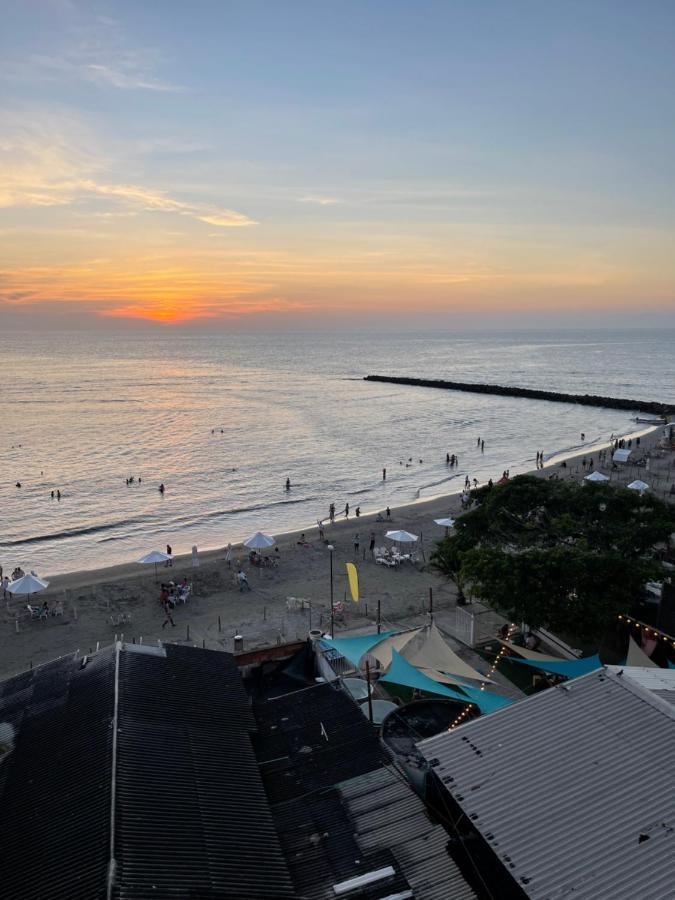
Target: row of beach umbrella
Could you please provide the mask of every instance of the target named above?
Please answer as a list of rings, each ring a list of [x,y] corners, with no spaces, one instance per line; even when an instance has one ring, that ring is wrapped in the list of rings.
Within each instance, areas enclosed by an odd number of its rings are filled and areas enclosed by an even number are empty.
[[[7,590],[12,595],[28,596],[43,591],[50,584],[33,573],[29,573],[9,583]],[[172,561],[172,556],[164,551],[153,550],[143,556],[138,560],[139,564],[154,566],[155,581],[157,579],[157,567]],[[276,544],[275,538],[262,532],[257,532],[242,543],[249,549],[258,550],[268,549]],[[411,543],[418,541],[418,536],[404,530],[393,530],[385,533],[387,538],[398,543]],[[455,521],[450,518],[441,518],[434,521],[439,525],[447,529],[453,527]],[[199,563],[197,547],[193,545],[192,552],[192,561],[193,567],[198,567]]]
[[[599,483],[606,482],[610,480],[609,476],[597,471],[595,471],[588,475],[583,480],[594,483]],[[626,486],[628,489],[637,491],[641,493],[649,489],[650,486],[642,480],[637,479]]]

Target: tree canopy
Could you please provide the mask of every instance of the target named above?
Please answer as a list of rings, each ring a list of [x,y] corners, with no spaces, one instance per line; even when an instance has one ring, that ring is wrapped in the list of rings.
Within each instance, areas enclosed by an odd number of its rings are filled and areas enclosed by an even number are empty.
[[[454,534],[440,541],[432,558],[433,564],[460,586],[470,584],[472,593],[517,622],[524,621],[533,627],[544,626],[590,639],[597,638],[615,614],[628,611],[648,580],[662,577],[663,569],[655,545],[668,541],[675,528],[675,510],[651,495],[605,485],[543,479],[533,476],[519,476],[504,484],[474,492],[480,505],[457,520]]]

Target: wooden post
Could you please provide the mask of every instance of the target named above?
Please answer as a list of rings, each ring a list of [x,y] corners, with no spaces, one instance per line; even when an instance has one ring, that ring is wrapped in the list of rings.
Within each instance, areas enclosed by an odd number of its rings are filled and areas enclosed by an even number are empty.
[[[433,620],[433,591],[432,587],[429,587],[429,615],[432,620]]]
[[[367,682],[368,702],[368,710],[370,723],[373,724],[373,719],[372,698],[371,691],[370,670],[370,666],[368,660],[366,660],[366,678]]]

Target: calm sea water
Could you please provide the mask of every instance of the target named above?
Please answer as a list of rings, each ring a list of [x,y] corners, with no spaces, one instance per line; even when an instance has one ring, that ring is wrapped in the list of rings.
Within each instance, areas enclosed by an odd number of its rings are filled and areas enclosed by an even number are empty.
[[[428,335],[163,335],[159,337],[120,335],[15,335],[0,337],[2,368],[0,462],[0,563],[8,570],[17,564],[45,575],[127,561],[169,542],[176,552],[226,545],[261,529],[272,534],[311,523],[327,515],[329,503],[360,505],[364,512],[460,489],[466,473],[481,480],[531,468],[539,448],[548,456],[580,447],[581,431],[589,444],[636,428],[627,412],[551,403],[366,383],[361,376],[371,373],[450,378],[675,402],[675,332]],[[445,466],[445,452],[457,453],[461,464],[451,472]],[[61,489],[62,501],[50,500],[50,490]],[[478,435],[486,441],[484,454],[475,447]],[[124,480],[132,475],[143,482],[127,487]]]

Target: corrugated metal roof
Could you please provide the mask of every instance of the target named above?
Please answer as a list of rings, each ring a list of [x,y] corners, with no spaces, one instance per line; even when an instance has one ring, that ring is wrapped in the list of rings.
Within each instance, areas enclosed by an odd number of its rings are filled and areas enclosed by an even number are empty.
[[[167,645],[165,659],[124,651],[120,658],[120,681],[115,858],[117,863],[116,896],[121,899],[215,897],[231,900],[275,900],[294,895],[248,733],[257,727],[233,657],[226,653]]]
[[[389,769],[384,768],[337,785],[337,789],[345,804],[353,827],[357,844],[365,854],[389,848],[414,894],[415,900],[472,900],[476,896],[447,851],[448,836],[443,827],[431,821],[422,802],[402,778]]]
[[[114,659],[111,652],[93,658],[84,670],[72,655],[0,683],[0,719],[14,728],[14,749],[0,761],[0,894],[4,900],[89,900],[105,896],[109,851],[110,793]]]
[[[436,774],[525,894],[538,900],[636,900],[662,900],[673,897],[673,862],[675,851],[675,709],[628,680],[602,670],[540,693],[505,709],[417,744]]]
[[[442,827],[431,824],[422,802],[407,784],[382,765],[391,763],[375,731],[351,697],[327,683],[254,704],[260,732],[253,738],[278,831],[298,897],[310,900],[335,900],[334,884],[392,865],[395,874],[390,879],[361,888],[358,897],[367,900],[379,900],[413,888],[415,900],[462,900],[475,897],[446,851],[448,836]]]
[[[667,669],[656,667],[607,666],[607,670],[628,679],[675,706],[675,669]]]
[[[320,684],[276,698],[256,703],[254,708],[259,730],[253,741],[270,801],[274,803],[295,798],[333,785],[337,782],[378,768],[386,756],[375,731],[350,696],[329,684]]]
[[[295,896],[248,735],[257,727],[235,661],[231,654],[167,645],[162,655],[116,645],[86,660],[69,656],[0,684],[0,720],[4,742],[13,729],[13,748],[0,757],[0,897],[4,900],[95,900],[106,897],[111,850],[111,806],[115,828],[113,896],[123,900],[195,897],[228,900],[278,900]],[[117,722],[117,747],[113,749],[113,723]]]

